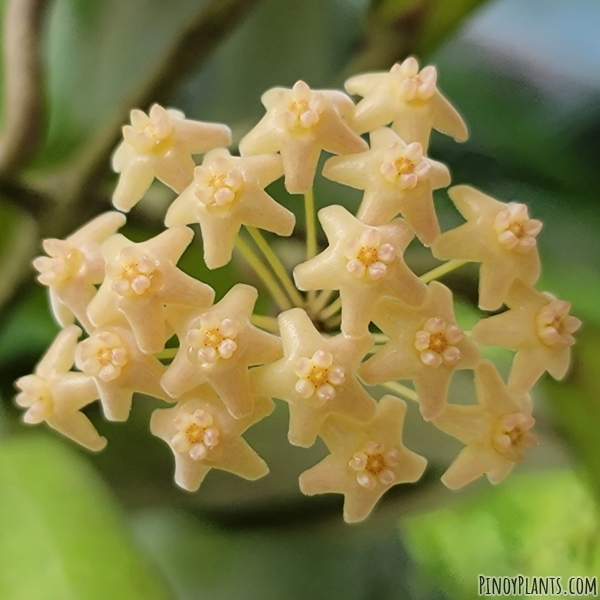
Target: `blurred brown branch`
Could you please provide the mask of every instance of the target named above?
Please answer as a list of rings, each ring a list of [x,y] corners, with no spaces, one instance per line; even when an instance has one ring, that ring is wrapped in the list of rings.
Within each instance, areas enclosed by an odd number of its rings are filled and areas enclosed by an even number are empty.
[[[42,136],[44,95],[42,60],[40,49],[43,19],[50,0],[9,0],[5,9],[3,28],[4,77],[5,113],[4,126],[0,140],[0,176],[8,175],[25,165],[38,148]]]
[[[410,54],[425,55],[434,49],[474,10],[487,0],[374,0],[371,7],[365,31],[356,54],[347,69],[347,74],[388,68],[394,63],[405,58]]]

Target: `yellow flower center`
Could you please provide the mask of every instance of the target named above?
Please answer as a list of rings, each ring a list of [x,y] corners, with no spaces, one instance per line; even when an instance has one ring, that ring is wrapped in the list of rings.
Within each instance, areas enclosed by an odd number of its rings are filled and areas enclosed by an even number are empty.
[[[510,461],[517,462],[524,459],[526,450],[538,444],[538,438],[529,431],[535,423],[535,419],[531,415],[524,413],[514,413],[499,417],[494,427],[492,435],[492,447]]]
[[[581,326],[581,321],[575,317],[570,315],[571,303],[550,297],[550,302],[545,306],[539,310],[536,316],[536,324],[537,334],[544,344],[551,346],[559,343],[569,346],[574,344],[575,340],[572,334]]]
[[[416,101],[424,101],[428,100],[434,96],[437,90],[437,73],[435,68],[431,66],[426,67],[419,72],[419,66],[417,61],[412,57],[408,57],[403,63],[394,65],[390,72],[398,94],[401,99],[407,102]]]
[[[500,211],[494,219],[493,228],[496,233],[498,241],[502,247],[510,250],[514,249],[520,252],[527,252],[536,246],[536,237],[541,229],[542,225],[540,221],[529,218],[527,205],[516,203],[509,203],[504,210]]]
[[[142,254],[133,247],[127,247],[121,251],[120,255],[115,260],[111,261],[107,264],[107,274],[113,279],[112,284],[112,289],[121,296],[140,296],[159,285],[161,280],[158,261],[149,256]]]
[[[79,249],[72,246],[66,241],[55,239],[49,239],[44,241],[44,248],[49,256],[45,257],[43,256],[36,258],[33,264],[40,274],[38,277],[38,281],[43,284],[49,286],[55,285],[67,282],[79,273],[85,261],[85,256]]]
[[[356,478],[358,484],[367,489],[374,489],[378,483],[385,486],[393,484],[396,479],[396,477],[392,469],[400,462],[400,452],[395,448],[386,449],[383,444],[379,442],[369,441],[365,446],[353,454],[349,462],[350,468],[357,473]]]
[[[346,268],[353,275],[358,278],[366,277],[372,280],[379,279],[386,275],[388,269],[387,265],[393,261],[395,256],[395,252],[394,248],[391,244],[381,243],[381,236],[377,229],[372,228],[364,231],[360,238],[355,238],[349,241],[344,252],[345,257],[349,259]]]
[[[456,324],[447,324],[446,320],[440,317],[434,317],[429,319],[424,323],[423,328],[416,333],[415,337],[414,346],[420,354],[421,361],[428,366],[437,367],[444,363],[448,365],[454,365],[460,360],[461,352],[455,345],[463,339],[463,332]]]
[[[171,440],[171,444],[175,451],[181,453],[189,453],[190,457],[195,460],[202,460],[206,458],[211,450],[218,445],[220,436],[220,430],[216,425],[214,417],[207,411],[199,409],[192,413],[186,412],[182,412],[178,414],[174,421],[174,425],[177,432]]]
[[[235,322],[230,319],[221,319],[214,313],[204,313],[197,321],[188,332],[186,339],[189,345],[188,356],[192,362],[198,362],[202,364],[215,363],[219,358],[228,359],[232,357],[238,347],[235,339],[238,334],[238,327]]]
[[[345,379],[345,370],[340,366],[333,364],[333,356],[329,353],[321,350],[317,350],[310,359],[305,357],[299,359],[296,365],[294,372],[299,378],[295,386],[296,391],[305,399],[311,399],[315,405],[320,406],[335,397],[336,392],[336,388],[343,384]]]
[[[112,381],[118,378],[129,361],[129,354],[125,345],[121,339],[117,334],[107,331],[96,331],[87,339],[80,343],[79,348],[81,360],[81,369],[87,374],[91,376],[100,378],[104,381]]]

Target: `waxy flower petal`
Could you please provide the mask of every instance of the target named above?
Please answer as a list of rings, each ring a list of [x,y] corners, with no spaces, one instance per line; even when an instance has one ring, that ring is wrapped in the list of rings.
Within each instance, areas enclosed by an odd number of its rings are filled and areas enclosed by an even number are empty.
[[[323,175],[328,179],[365,191],[357,217],[367,225],[381,225],[387,223],[400,213],[409,223],[423,244],[428,245],[438,236],[440,231],[433,201],[433,190],[449,186],[450,176],[447,166],[425,157],[421,145],[415,142],[407,145],[394,131],[388,128],[380,128],[370,134],[371,150],[360,154],[334,157],[328,159],[323,168]]]
[[[485,310],[498,310],[505,300],[513,281],[520,280],[529,285],[535,284],[540,274],[540,262],[535,238],[541,229],[541,222],[533,219],[529,219],[526,206],[522,204],[500,202],[469,186],[463,185],[450,188],[448,194],[467,222],[456,228],[441,234],[432,245],[433,254],[441,260],[456,259],[481,262],[479,292],[479,307]]]
[[[107,240],[102,249],[106,264],[106,278],[88,308],[89,320],[97,327],[107,325],[122,315],[129,324],[142,351],[146,353],[154,353],[163,349],[167,336],[165,305],[197,306],[204,304],[208,306],[214,298],[214,291],[207,285],[187,275],[176,267],[177,262],[193,238],[193,231],[187,227],[180,226],[171,228],[145,242],[137,244],[118,234]]]
[[[121,175],[113,196],[113,204],[117,209],[127,212],[136,205],[156,178],[180,194],[192,181],[195,164],[191,155],[205,152],[213,148],[227,146],[231,143],[231,130],[226,125],[189,120],[178,110],[166,109],[155,103],[147,114],[137,109],[131,110],[131,124],[123,127],[123,140],[116,150],[112,162],[113,170]]]
[[[344,495],[344,519],[348,522],[362,521],[369,515],[383,494],[394,485],[415,482],[422,476],[427,463],[426,459],[406,448],[402,441],[402,432],[407,405],[401,400],[388,394],[379,401],[375,416],[368,423],[361,423],[342,417],[332,416],[325,422],[320,433],[330,452],[326,458],[300,476],[300,489],[305,494],[339,493]]]
[[[344,154],[360,152],[368,149],[366,142],[350,128],[355,106],[352,100],[342,92],[333,90],[312,91],[304,81],[298,81],[292,89],[280,88],[273,88],[264,93],[261,100],[267,111],[264,117],[240,142],[240,152],[243,156],[278,152],[282,155],[286,189],[293,194],[307,192],[312,186],[319,158],[322,150],[337,154]]]
[[[274,200],[263,188],[282,176],[283,170],[281,155],[267,154],[234,158],[226,149],[216,149],[206,154],[202,166],[196,168],[194,180],[169,208],[165,220],[167,227],[199,222],[202,233],[205,262],[210,269],[221,267],[230,261],[236,237],[242,225],[261,228],[286,237],[292,233],[295,223],[294,215]]]
[[[39,273],[38,281],[48,287],[52,310],[57,321],[63,327],[72,324],[75,317],[88,332],[93,328],[87,316],[87,308],[96,293],[95,284],[101,283],[104,277],[105,265],[101,250],[102,243],[125,224],[125,216],[117,212],[107,212],[97,217],[76,231],[64,240],[52,239],[44,240],[43,247],[48,256],[37,257],[32,263]]]
[[[427,297],[420,307],[411,307],[390,299],[382,299],[375,309],[373,321],[391,340],[361,367],[358,375],[368,384],[372,385],[400,379],[407,379],[413,381],[418,397],[422,415],[427,420],[436,418],[445,407],[451,380],[456,370],[475,368],[480,360],[480,353],[477,345],[470,340],[456,324],[452,292],[438,281],[428,285]]]
[[[173,398],[177,398],[207,381],[216,391],[232,415],[238,419],[253,412],[252,394],[248,372],[249,367],[274,361],[281,356],[281,342],[278,337],[263,331],[252,325],[250,320],[258,295],[257,290],[249,285],[237,284],[218,303],[211,307],[188,308],[175,306],[168,308],[166,312],[168,322],[172,325],[179,339],[180,346],[177,354],[162,379],[162,386]]]
[[[507,387],[491,362],[483,360],[475,370],[475,382],[478,405],[447,405],[443,413],[432,422],[436,427],[463,442],[466,446],[450,466],[442,478],[442,482],[451,489],[458,489],[485,474],[492,483],[497,483],[509,474],[516,462],[522,461],[525,456],[525,451],[538,444],[537,437],[530,432],[535,422],[532,416],[532,404],[529,395],[518,392],[511,386]]]
[[[505,347],[516,352],[509,380],[511,387],[523,393],[528,392],[546,370],[556,379],[562,379],[566,374],[570,363],[571,347],[575,342],[573,334],[581,325],[581,321],[569,314],[571,305],[567,302],[559,300],[549,294],[540,292],[518,281],[511,286],[506,302],[510,310],[479,321],[473,329],[473,335],[478,342],[484,345]]]
[[[251,426],[269,415],[274,409],[273,401],[259,395],[252,399],[253,410],[251,414],[239,419],[233,418],[211,388],[207,385],[203,385],[186,395],[176,406],[166,409],[158,409],[153,413],[150,424],[151,432],[165,441],[172,449],[175,459],[175,482],[182,488],[189,491],[196,491],[209,471],[214,468],[224,470],[249,480],[255,480],[267,474],[269,470],[266,464],[241,436]]]
[[[403,63],[394,65],[389,72],[368,73],[352,77],[346,81],[345,86],[348,93],[364,97],[356,107],[354,119],[354,128],[361,133],[373,130],[391,123],[393,128],[406,143],[417,142],[421,144],[426,152],[428,146],[431,130],[434,129],[451,136],[458,142],[464,142],[468,137],[467,127],[459,114],[437,88],[437,73],[435,67],[428,66],[419,71],[419,65],[415,58],[409,57]]]
[[[63,435],[91,450],[98,451],[106,447],[106,439],[100,436],[88,418],[80,411],[84,407],[98,399],[98,392],[92,378],[82,373],[71,372],[78,338],[82,331],[76,326],[70,325],[61,331],[37,366],[33,375],[28,375],[17,380],[15,384],[21,391],[15,398],[15,402],[21,407],[28,409],[22,419],[29,424],[37,424],[43,422]]]
[[[141,352],[133,334],[125,321],[118,324],[102,327],[95,330],[90,337],[79,343],[76,354],[76,366],[96,382],[105,417],[112,421],[126,421],[131,409],[133,392],[137,392],[165,400],[170,399],[159,384],[166,368],[154,356]]]
[[[308,447],[314,443],[323,423],[330,414],[345,415],[357,420],[365,421],[373,416],[375,409],[375,402],[358,381],[355,373],[360,362],[372,345],[372,338],[368,333],[359,338],[341,334],[328,338],[321,335],[303,309],[296,308],[281,313],[278,318],[283,346],[283,358],[271,364],[252,370],[251,377],[257,392],[286,401],[289,405],[290,419],[288,438],[291,444]]]
[[[425,298],[426,287],[404,262],[403,253],[414,236],[412,229],[403,219],[397,219],[387,225],[372,227],[364,224],[342,207],[333,205],[319,211],[319,219],[329,242],[329,247],[314,258],[297,266],[294,271],[294,279],[299,290],[339,290],[342,303],[342,331],[349,335],[358,336],[366,335],[376,302],[384,296],[390,296],[412,305],[420,305]]]

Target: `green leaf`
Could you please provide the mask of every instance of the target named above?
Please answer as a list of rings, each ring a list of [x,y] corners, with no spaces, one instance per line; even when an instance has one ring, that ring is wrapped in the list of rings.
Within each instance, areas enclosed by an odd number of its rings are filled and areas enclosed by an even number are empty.
[[[95,474],[74,454],[61,445],[36,436],[29,437],[0,444],[0,530],[2,534],[0,546],[0,598],[7,600],[164,600],[172,598],[161,581],[151,571],[139,554],[125,530],[126,525],[116,510],[111,499]]]
[[[499,486],[435,511],[412,518],[399,525],[410,552],[420,566],[415,583],[419,587],[443,589],[449,597],[464,600],[478,597],[477,588],[478,575],[497,576],[514,576],[518,574],[529,576],[560,576],[564,579],[573,576],[589,576],[600,572],[600,542],[597,535],[600,521],[592,494],[581,479],[570,471],[546,471],[525,476],[514,476]]]

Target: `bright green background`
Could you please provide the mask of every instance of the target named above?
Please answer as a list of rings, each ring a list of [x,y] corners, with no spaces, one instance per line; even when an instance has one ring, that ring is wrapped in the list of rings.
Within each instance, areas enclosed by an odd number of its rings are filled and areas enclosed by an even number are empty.
[[[0,469],[0,600],[158,600],[339,598],[344,600],[429,599],[469,599],[477,596],[477,575],[600,575],[600,435],[600,246],[598,242],[600,165],[600,0],[379,0],[262,0],[226,34],[210,57],[198,56],[198,67],[162,96],[194,118],[228,121],[237,140],[261,114],[260,93],[270,86],[304,78],[314,87],[339,86],[347,74],[366,65],[384,68],[410,51],[439,66],[441,87],[467,119],[472,135],[464,146],[435,134],[430,155],[449,164],[455,183],[470,183],[501,199],[525,201],[545,225],[539,240],[544,268],[542,286],[573,302],[573,312],[584,320],[570,377],[560,384],[545,379],[536,390],[536,414],[542,443],[505,483],[495,489],[480,481],[457,495],[444,489],[438,478],[461,446],[422,422],[411,405],[406,428],[406,445],[430,458],[430,469],[420,484],[393,490],[366,524],[343,526],[339,498],[303,499],[297,488],[297,475],[324,455],[321,444],[307,451],[288,446],[286,439],[287,410],[283,406],[249,432],[248,439],[271,466],[271,476],[253,484],[213,471],[197,495],[175,489],[169,449],[148,433],[148,418],[158,401],[139,397],[128,424],[105,423],[95,405],[88,412],[110,441],[106,451],[94,457],[40,428],[30,429],[20,423],[12,401],[14,378],[29,372],[56,332],[42,289],[25,284],[14,303],[4,304],[18,283],[34,277],[20,265],[38,250],[36,223],[5,198],[0,198]],[[29,186],[61,196],[80,160],[109,128],[182,31],[207,4],[207,0],[54,0],[45,25],[44,47],[47,131],[41,151],[18,177]],[[252,273],[239,261],[210,274],[201,265],[201,248],[197,244],[186,253],[181,267],[213,285],[221,296],[237,279],[255,283]],[[153,235],[172,193],[157,185],[133,212],[129,233],[137,238]],[[476,271],[467,267],[446,279],[458,293],[465,323],[475,317]],[[298,237],[275,246],[291,267],[301,256],[303,217],[298,199],[288,197],[277,184],[272,193],[299,214]],[[342,203],[355,211],[360,195],[319,178],[316,183],[317,204]],[[444,229],[460,222],[444,192],[436,200]],[[418,273],[434,265],[429,253],[415,246],[407,256]],[[107,209],[113,178],[95,187],[99,210]],[[469,377],[457,377],[452,398],[473,397]],[[491,355],[506,373],[510,356],[496,351]],[[68,218],[79,225],[76,212]]]

